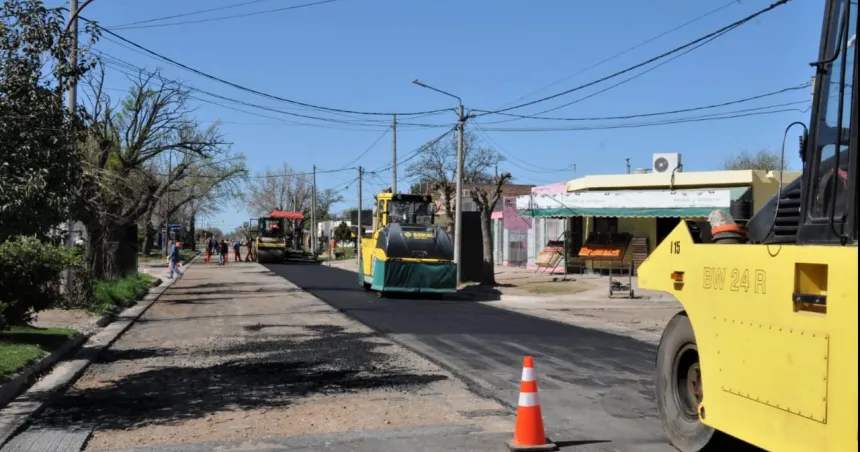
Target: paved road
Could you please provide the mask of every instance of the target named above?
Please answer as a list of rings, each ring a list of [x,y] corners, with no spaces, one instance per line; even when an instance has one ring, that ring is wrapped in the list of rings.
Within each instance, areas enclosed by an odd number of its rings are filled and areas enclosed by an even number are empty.
[[[516,404],[523,355],[530,354],[535,357],[545,423],[552,439],[558,441],[584,441],[606,444],[606,449],[630,452],[653,452],[674,451],[662,433],[657,415],[651,379],[655,358],[655,347],[629,338],[563,324],[471,302],[410,299],[381,299],[359,288],[356,273],[324,266],[292,264],[266,266],[272,271],[315,295],[334,307],[447,367],[474,385],[480,393],[512,405]]]

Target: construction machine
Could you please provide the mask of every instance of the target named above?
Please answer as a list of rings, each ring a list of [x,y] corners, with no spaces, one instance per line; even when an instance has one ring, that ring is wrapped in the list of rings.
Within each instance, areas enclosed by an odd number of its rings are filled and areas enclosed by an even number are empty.
[[[381,297],[393,292],[440,294],[457,292],[456,265],[453,261],[453,245],[446,231],[433,223],[435,208],[431,195],[395,194],[390,189],[376,195],[376,207],[373,220],[373,232],[370,238],[361,238],[359,258],[359,282],[365,290],[373,290]]]
[[[290,221],[301,220],[305,217],[298,212],[275,210],[269,216],[256,219],[256,226],[253,218],[251,222],[251,230],[257,230],[256,237],[252,236],[249,246],[253,246],[254,255],[257,263],[280,263],[284,262],[293,246],[293,235]]]
[[[659,412],[667,438],[680,451],[737,450],[726,445],[739,439],[769,451],[858,451],[858,133],[857,0],[828,0],[826,4],[819,59],[811,65],[816,68],[810,126],[803,125],[801,141],[802,177],[785,186],[744,225],[724,212],[712,212],[708,222],[682,221],[638,269],[639,287],[672,293],[684,309],[672,318],[663,332],[656,358],[656,387]]]

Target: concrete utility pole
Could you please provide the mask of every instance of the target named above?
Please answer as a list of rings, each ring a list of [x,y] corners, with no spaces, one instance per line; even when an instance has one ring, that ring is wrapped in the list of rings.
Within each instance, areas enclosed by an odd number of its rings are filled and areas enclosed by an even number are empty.
[[[626,158],[626,168],[627,174],[631,174],[631,171],[630,158]]]
[[[457,142],[457,158],[455,206],[454,247],[454,261],[457,265],[457,270],[456,275],[458,283],[461,282],[461,259],[462,229],[462,209],[464,166],[464,128],[467,117],[464,112],[464,106],[461,98],[449,93],[435,88],[425,84],[416,79],[412,83],[418,86],[429,89],[458,100],[458,120],[457,129],[458,133]]]
[[[464,128],[466,119],[462,102],[458,107],[458,116],[457,157],[456,184],[455,224],[454,260],[457,265],[456,278],[458,283],[462,282],[461,277],[461,267],[462,221],[463,185],[464,169]]]
[[[357,228],[356,230],[357,252],[358,262],[361,263],[361,257],[362,227],[362,188],[363,170],[360,165],[358,168],[358,188],[357,186],[358,194]],[[365,281],[360,281],[363,283]]]
[[[393,193],[398,193],[397,186],[397,142],[396,127],[397,123],[395,114],[392,117],[392,182],[392,189]]]
[[[317,247],[317,238],[316,215],[316,202],[317,198],[316,193],[316,167],[314,164],[313,169],[312,190],[311,197],[312,195],[311,204],[311,231],[310,235],[311,247],[311,252],[315,254]]]
[[[78,0],[70,0],[69,11],[69,32],[71,33],[72,45],[69,56],[69,64],[73,70],[77,68],[78,46]],[[73,115],[75,111],[77,102],[77,78],[73,77],[68,81],[70,82],[67,94],[67,107]],[[75,240],[73,232],[74,226],[74,221],[70,212],[67,218],[67,245],[71,248],[75,246]],[[66,294],[71,294],[73,290],[73,278],[72,269],[68,268],[65,272],[66,290]],[[77,152],[76,143],[74,139],[71,144],[72,148],[72,152]]]

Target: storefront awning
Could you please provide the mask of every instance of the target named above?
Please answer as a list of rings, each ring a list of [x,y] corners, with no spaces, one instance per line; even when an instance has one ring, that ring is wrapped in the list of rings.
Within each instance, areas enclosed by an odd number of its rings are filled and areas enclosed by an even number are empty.
[[[643,218],[668,217],[705,218],[714,210],[729,210],[732,202],[742,198],[749,199],[750,187],[722,188],[690,190],[646,190],[636,191],[632,190],[599,192],[580,192],[549,195],[530,195],[517,198],[517,205],[520,215],[527,217],[553,217],[557,218],[579,216],[612,217],[636,217]]]

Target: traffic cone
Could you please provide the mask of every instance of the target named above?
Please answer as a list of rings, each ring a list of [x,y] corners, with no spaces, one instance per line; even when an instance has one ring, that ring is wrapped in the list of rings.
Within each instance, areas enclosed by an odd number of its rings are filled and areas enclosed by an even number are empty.
[[[557,446],[546,437],[538,395],[538,390],[535,376],[533,358],[527,355],[524,360],[514,437],[512,441],[507,444],[511,451],[552,451],[557,450]]]

